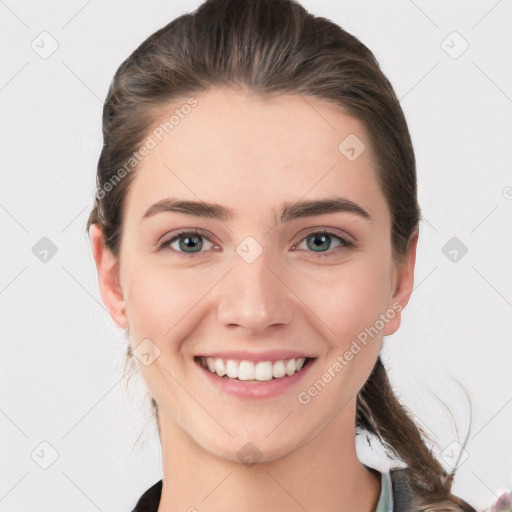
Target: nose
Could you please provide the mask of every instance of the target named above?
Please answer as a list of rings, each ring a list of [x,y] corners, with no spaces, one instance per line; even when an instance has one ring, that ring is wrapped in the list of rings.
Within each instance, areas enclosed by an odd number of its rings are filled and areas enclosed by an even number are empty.
[[[293,293],[287,286],[278,265],[271,261],[267,251],[263,252],[256,260],[249,263],[235,253],[233,260],[233,268],[222,281],[217,313],[219,323],[225,326],[238,326],[254,333],[259,333],[271,326],[290,324],[294,316],[294,310]]]

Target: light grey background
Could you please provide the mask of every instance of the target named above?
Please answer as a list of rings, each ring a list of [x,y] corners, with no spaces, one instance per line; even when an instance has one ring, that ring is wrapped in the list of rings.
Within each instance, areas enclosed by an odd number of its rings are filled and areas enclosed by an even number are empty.
[[[0,269],[1,355],[0,429],[1,433],[0,511],[121,511],[130,509],[142,492],[161,478],[159,446],[151,427],[141,431],[146,444],[133,446],[144,424],[144,388],[139,385],[126,397],[121,376],[125,342],[123,332],[115,327],[99,299],[95,271],[84,227],[92,204],[96,166],[101,146],[101,106],[116,68],[141,41],[179,14],[196,8],[200,1],[37,1],[0,0],[0,35],[3,52],[0,69],[1,155],[0,211],[2,254]],[[465,459],[458,471],[453,491],[479,509],[490,504],[501,490],[512,485],[512,313],[512,229],[512,120],[512,5],[505,1],[302,1],[312,13],[328,17],[362,40],[375,54],[398,94],[409,124],[417,157],[420,203],[423,211],[416,271],[416,286],[399,331],[384,341],[383,358],[397,392],[436,444],[431,447],[449,466],[450,444],[462,440],[469,424],[466,397],[454,378],[465,385],[473,403],[473,425]],[[45,236],[55,244],[58,252],[43,262],[38,242]],[[377,453],[365,453],[361,446],[361,458],[380,468],[384,463]],[[459,433],[458,438],[447,411],[434,395],[443,400],[454,414]],[[59,47],[48,56],[53,44]]]

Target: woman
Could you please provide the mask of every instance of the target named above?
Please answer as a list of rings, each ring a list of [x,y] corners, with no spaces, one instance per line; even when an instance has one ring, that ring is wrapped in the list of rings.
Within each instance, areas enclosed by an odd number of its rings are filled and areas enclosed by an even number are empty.
[[[415,158],[406,122],[394,91],[369,50],[354,37],[326,19],[313,16],[292,0],[208,0],[193,13],[181,16],[148,38],[117,70],[105,103],[103,119],[104,144],[98,166],[96,201],[88,223],[101,296],[115,323],[130,334],[129,358],[135,361],[151,395],[162,448],[163,478],[140,498],[135,510],[296,511],[475,510],[450,492],[455,470],[448,474],[423,441],[424,434],[395,397],[379,355],[383,336],[395,333],[412,291],[420,211],[417,201]],[[359,462],[355,448],[356,426],[378,437],[391,455],[407,467],[382,473]]]

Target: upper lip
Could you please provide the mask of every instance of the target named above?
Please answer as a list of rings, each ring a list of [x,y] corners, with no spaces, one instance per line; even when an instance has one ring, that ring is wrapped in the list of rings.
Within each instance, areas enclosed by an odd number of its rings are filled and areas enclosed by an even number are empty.
[[[302,352],[304,351],[292,350],[288,350],[280,349],[280,350],[260,352],[250,352],[238,350],[232,351],[214,352],[206,354],[199,354],[195,357],[218,358],[225,360],[242,360],[258,362],[265,361],[273,361],[300,358],[315,358],[316,356]]]

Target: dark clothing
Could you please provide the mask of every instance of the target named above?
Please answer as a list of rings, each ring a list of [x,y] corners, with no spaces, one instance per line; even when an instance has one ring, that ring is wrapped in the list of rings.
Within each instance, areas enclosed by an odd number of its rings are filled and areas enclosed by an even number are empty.
[[[405,469],[392,469],[388,472],[391,478],[392,486],[391,494],[393,498],[392,506],[389,512],[409,512],[413,495]],[[132,512],[157,512],[160,500],[162,488],[162,479],[147,490],[140,498]],[[379,501],[379,505],[384,502],[384,486],[381,490],[381,498]],[[383,476],[383,483],[385,474]],[[376,471],[372,468],[369,469]]]

